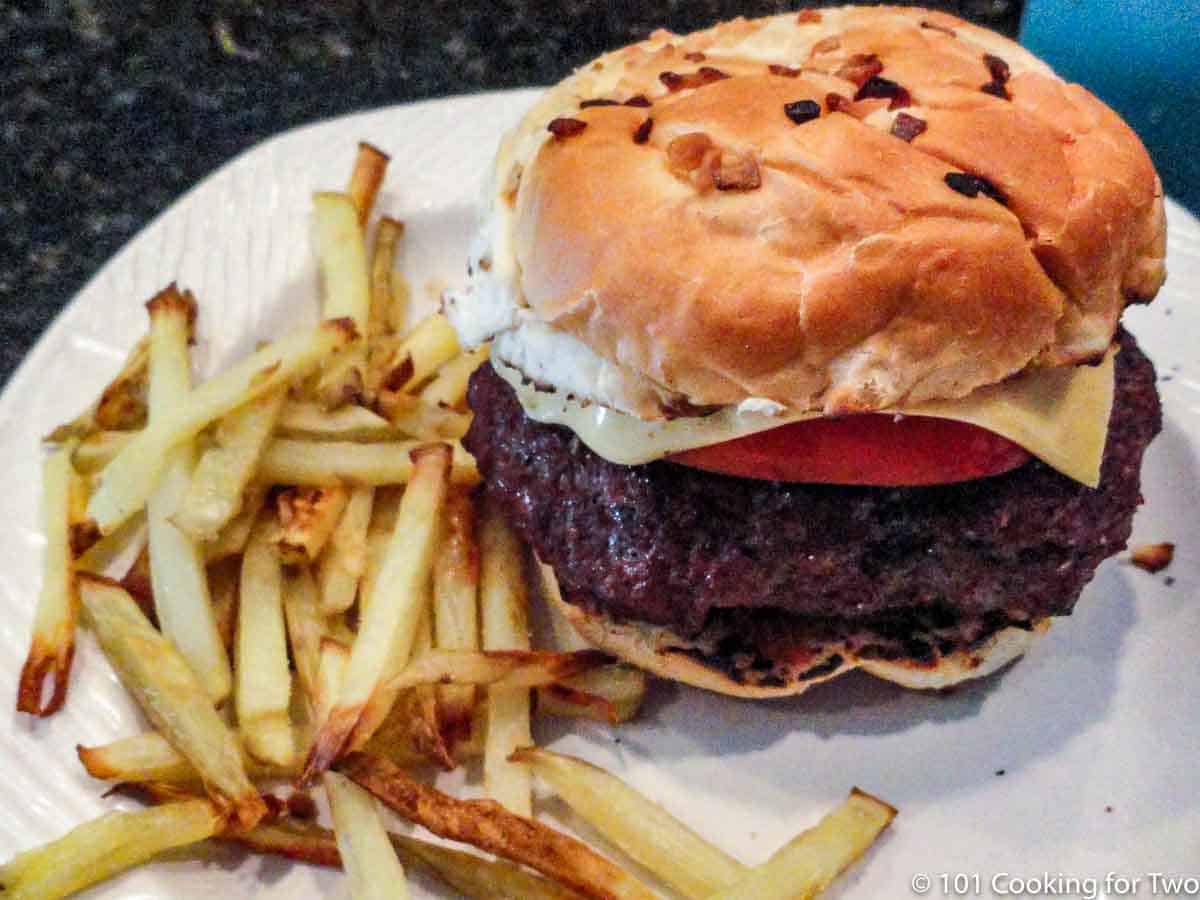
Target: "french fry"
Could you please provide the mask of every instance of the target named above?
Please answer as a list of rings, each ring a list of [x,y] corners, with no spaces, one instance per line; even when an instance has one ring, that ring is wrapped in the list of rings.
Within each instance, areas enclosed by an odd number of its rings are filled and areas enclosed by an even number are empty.
[[[102,536],[83,553],[76,561],[76,571],[85,571],[97,574],[104,574],[121,559],[128,557],[136,546],[145,544],[146,532],[144,511],[140,511],[129,519],[119,528],[108,535]]]
[[[337,704],[320,730],[305,766],[306,781],[325,770],[353,739],[364,744],[371,734],[357,729],[360,718],[391,676],[407,663],[423,610],[428,601],[428,587],[438,524],[445,496],[450,465],[450,451],[447,445],[429,445],[413,454],[413,477],[403,497],[387,554],[372,593],[367,600]],[[373,714],[381,722],[387,710]]]
[[[544,601],[543,605],[550,628],[549,639],[554,649],[561,651],[581,649],[591,646],[568,621],[561,611],[562,596],[558,582],[552,567],[536,559],[535,564],[539,587]]]
[[[139,340],[131,350],[120,372],[101,394],[95,407],[94,420],[97,427],[104,430],[131,430],[144,426],[148,413],[148,385],[149,345],[148,336]]]
[[[310,793],[293,790],[286,799],[287,816],[297,819],[315,821],[319,815],[319,810]]]
[[[177,405],[191,390],[191,362],[188,347],[190,336],[190,324],[196,316],[195,300],[189,292],[182,292],[172,284],[155,294],[145,305],[150,319],[150,352],[148,376],[148,400],[150,421],[170,408]]]
[[[322,487],[292,487],[279,492],[274,499],[279,528],[274,538],[280,560],[287,565],[306,565],[313,562],[321,553],[337,525],[348,500],[348,491],[340,485]]]
[[[624,664],[613,664],[572,677],[538,690],[538,712],[547,714],[600,719],[614,725],[633,719],[640,708],[647,690],[647,675],[640,670]],[[550,624],[550,639],[555,649],[562,651],[590,647],[560,611],[561,593],[552,568],[539,561],[536,566],[544,602],[543,606]]]
[[[151,626],[129,595],[114,582],[86,573],[79,573],[81,606],[100,644],[126,688],[132,694],[151,723],[184,755],[198,772],[210,796],[222,811],[233,813],[241,827],[252,827],[266,812],[265,805],[246,774],[237,740],[214,708],[208,695],[175,647]]]
[[[145,732],[101,745],[86,747],[79,744],[76,748],[77,756],[89,775],[100,780],[118,782],[151,782],[167,784],[199,784],[202,778],[189,760],[158,732]],[[243,762],[248,776],[254,780],[294,776],[298,771],[295,766],[280,767],[262,763],[243,753]]]
[[[483,748],[484,723],[481,706],[476,708],[474,717],[460,737],[454,742],[448,742],[440,708],[434,725],[440,729],[438,735],[413,735],[414,712],[405,706],[405,698],[409,695],[401,693],[401,698],[381,725],[363,747],[367,751],[380,754],[405,768],[425,766],[431,763],[451,768],[459,763],[481,757]],[[403,683],[431,683],[425,680],[444,673],[440,666],[434,667],[440,671],[428,670],[422,665],[417,665],[422,671],[410,679],[402,675]],[[424,659],[424,654],[412,662]]]
[[[605,697],[590,693],[562,684],[544,686],[537,689],[534,711],[537,715],[544,715],[593,720],[615,726],[621,723],[615,705]]]
[[[371,523],[369,527],[369,536],[381,533],[389,537],[394,529],[402,503],[405,489],[401,483],[377,488],[372,513]]]
[[[443,739],[435,689],[427,684],[404,685],[390,676],[413,657],[422,655],[431,649],[433,630],[428,577],[423,584],[424,595],[417,601],[419,609],[418,623],[404,660],[396,659],[395,666],[377,687],[362,712],[349,745],[349,749],[359,749],[389,716],[406,716],[414,751],[447,769],[453,768],[454,761]],[[369,616],[370,602],[387,602],[387,581],[382,582],[383,590],[378,590],[381,576],[386,576],[388,561],[393,545],[389,538],[382,555],[376,555],[372,567],[371,594],[359,610],[363,617]],[[439,529],[435,517],[434,533]]]
[[[406,875],[385,830],[377,802],[371,794],[337,772],[329,771],[322,776],[329,799],[339,856],[350,882],[350,892],[353,900],[392,900],[408,897]]]
[[[70,422],[58,427],[46,437],[46,442],[61,444],[73,438],[85,439],[97,432],[131,430],[143,427],[147,417],[147,378],[149,358],[149,338],[143,336],[130,350],[119,372],[90,407]]]
[[[428,316],[420,322],[406,335],[384,337],[377,342],[379,352],[374,357],[375,370],[368,375],[368,383],[378,385],[378,392],[414,392],[443,365],[461,352],[456,333],[443,314],[436,313]]]
[[[323,409],[330,412],[336,411],[346,406],[364,403],[368,397],[364,373],[367,363],[365,345],[355,342],[337,354],[321,372],[315,382],[306,389],[306,394],[315,398]]]
[[[418,747],[407,729],[411,720],[408,711],[394,708],[392,712],[362,748],[366,752],[381,755],[405,769],[431,765],[430,755],[425,748]],[[451,749],[447,744],[454,766],[481,757],[483,745],[483,729],[481,723],[467,738],[458,742]]]
[[[466,843],[537,870],[585,897],[595,900],[650,900],[657,896],[631,874],[612,863],[578,840],[526,817],[513,814],[493,800],[460,800],[416,781],[387,759],[354,752],[339,764],[340,771],[368,790],[403,817],[442,837]]]
[[[341,858],[333,831],[314,824],[284,819],[283,821],[261,824],[250,830],[228,832],[222,835],[222,839],[259,854],[272,855],[295,861],[335,868],[341,866]]]
[[[537,711],[549,715],[594,719],[615,725],[630,721],[636,716],[644,700],[647,689],[647,677],[644,671],[623,664],[610,664],[538,689]]]
[[[373,517],[367,536],[367,559],[364,575],[359,589],[357,613],[360,622],[365,618],[371,597],[376,593],[376,585],[391,541],[392,529],[383,527],[380,517]]]
[[[296,567],[284,575],[283,598],[287,635],[300,689],[308,702],[310,710],[316,709],[321,651],[321,644],[326,636],[326,629],[319,606],[317,587],[311,572],[305,567]]]
[[[68,494],[67,515],[68,541],[73,559],[77,559],[101,538],[93,522],[87,517],[88,483],[84,476],[72,468],[68,478]]]
[[[142,506],[156,484],[170,448],[194,437],[205,427],[237,407],[314,370],[330,354],[353,340],[357,333],[349,319],[324,321],[317,328],[298,331],[266,346],[191,391],[185,400],[160,419],[143,429],[103,471],[101,484],[90,500],[88,511],[103,535],[110,533]]]
[[[529,650],[528,598],[524,570],[524,553],[520,542],[493,505],[484,506],[479,535],[480,569],[479,600],[482,642],[486,650]],[[530,725],[530,696],[528,688],[493,686],[487,690],[487,723],[483,767],[485,788],[488,794],[510,810],[524,816],[531,815],[531,782],[528,768],[508,759],[515,749],[532,744]]]
[[[256,525],[243,557],[239,590],[239,610],[235,649],[235,699],[239,729],[247,749],[256,759],[286,767],[294,760],[295,745],[289,710],[291,684],[284,625],[281,566],[272,543],[273,523],[265,513]]]
[[[437,561],[434,567],[433,596],[436,647],[444,649],[474,650],[479,647],[478,601],[479,555],[475,537],[474,507],[468,495],[460,489],[453,489],[447,497],[445,521]],[[442,726],[447,741],[451,746],[469,734],[478,692],[472,685],[443,685],[438,691]]]
[[[120,372],[101,394],[95,406],[94,421],[97,428],[105,430],[131,430],[144,426],[148,412],[148,380],[149,350],[148,337],[143,337],[132,348]]]
[[[894,808],[855,787],[844,802],[828,814],[815,826],[799,834],[780,849],[764,864],[751,870],[747,876],[719,892],[711,894],[711,900],[737,900],[750,896],[760,900],[807,900],[817,895],[864,853],[897,814]]]
[[[485,344],[473,350],[467,351],[450,360],[440,367],[432,379],[420,392],[421,399],[432,405],[448,409],[466,411],[466,395],[469,378],[481,364],[488,359],[490,346]]]
[[[394,292],[393,287],[393,277],[397,244],[405,232],[403,223],[385,215],[378,223],[371,265],[371,302],[368,329],[369,357],[374,355],[378,338],[394,330],[393,323],[403,320],[403,309],[399,309],[400,317],[396,316],[396,307],[405,305],[407,301],[407,291]],[[368,371],[379,371],[377,366],[369,364]],[[369,385],[369,391],[373,394],[378,385]]]
[[[33,624],[29,651],[20,675],[16,708],[20,711],[43,717],[51,715],[62,707],[66,697],[75,646],[75,626],[78,602],[75,568],[70,546],[68,523],[72,474],[71,459],[75,439],[69,439],[64,446],[43,461],[42,507],[46,544],[43,556],[43,580]],[[50,696],[43,701],[48,682]]]
[[[247,490],[242,501],[240,511],[220,531],[216,538],[211,542],[204,544],[205,562],[211,564],[242,554],[261,510],[266,494],[265,488],[260,485],[252,484]]]
[[[147,781],[143,782],[122,782],[115,784],[105,793],[105,797],[116,795],[123,796],[147,805],[155,806],[203,798],[203,792],[188,784]],[[263,799],[270,811],[263,821],[270,821],[279,818],[282,802],[271,794],[264,794]]]
[[[317,683],[314,693],[315,699],[313,720],[319,725],[325,723],[336,704],[350,659],[351,645],[334,638],[323,638],[320,645]]]
[[[367,222],[386,171],[390,156],[370,143],[360,141],[348,188],[348,192],[356,208],[359,224],[364,227]]]
[[[324,289],[322,312],[325,319],[350,318],[360,336],[367,334],[370,294],[365,244],[357,206],[351,195],[335,192],[319,192],[313,195],[313,212],[318,260]]]
[[[240,577],[240,560],[230,557],[207,567],[209,589],[218,633],[227,654],[232,657],[235,645],[238,604],[238,592]]]
[[[197,543],[170,521],[188,488],[194,463],[194,451],[190,439],[171,448],[158,484],[147,503],[150,571],[157,621],[164,636],[176,646],[216,704],[230,693],[232,682],[229,659],[218,632],[209,592],[202,551]],[[171,287],[157,294],[147,305],[151,321],[149,384],[150,424],[156,424],[187,399],[190,389],[189,322],[195,318],[194,301]]]
[[[550,684],[609,663],[613,657],[595,648],[567,653],[531,650],[494,650],[482,651],[433,649],[416,655],[406,667],[389,681],[390,688],[397,690],[407,689],[419,685],[487,685],[503,690],[525,689]]]
[[[322,615],[331,616],[344,612],[353,605],[367,565],[367,538],[374,501],[375,488],[361,485],[350,490],[345,508],[319,561],[318,574],[320,608]]]
[[[527,688],[488,688],[484,757],[484,782],[487,793],[507,808],[523,815],[531,814],[532,808],[531,786],[528,771],[523,765],[509,761],[507,757],[514,745],[531,742],[529,692]]]
[[[461,438],[470,426],[471,416],[467,413],[448,409],[432,404],[424,398],[396,392],[386,392],[378,397],[378,407],[392,427],[398,432],[415,437],[430,438]]]
[[[608,840],[685,897],[700,900],[741,880],[747,873],[746,867],[701,837],[661,807],[610,773],[580,759],[535,747],[526,747],[515,751],[513,758],[527,764],[578,814]]]
[[[405,766],[434,763],[449,770],[459,761],[482,755],[487,721],[476,713],[456,729],[456,740],[447,739],[448,730],[443,720],[444,712],[432,717],[430,702],[409,689],[419,685],[466,686],[495,684],[504,687],[527,688],[551,683],[604,664],[610,657],[593,649],[566,654],[537,651],[430,651],[417,656],[391,683],[391,690],[401,697],[365,747]]]
[[[157,628],[159,624],[155,607],[150,565],[149,545],[145,543],[119,583],[128,592],[151,623]]]
[[[168,783],[183,783],[200,780],[195,768],[158,732],[145,732],[131,737],[119,739],[108,744],[88,747],[77,745],[76,752],[81,764],[92,777],[107,781],[152,781]]]
[[[438,718],[436,697],[428,685],[399,693],[388,715],[365,744],[365,748],[375,748],[386,757],[408,768],[433,765],[445,771],[454,769],[460,760],[445,742]]]
[[[390,680],[379,694],[383,702],[369,704],[358,726],[374,735],[387,722],[392,723],[393,731],[407,745],[413,756],[439,766],[448,772],[457,764],[445,740],[439,712],[436,690],[425,680],[407,681],[399,677]],[[429,653],[432,646],[432,624],[427,606],[414,641],[412,654],[414,658],[421,658]]]
[[[321,638],[318,646],[316,679],[310,694],[305,697],[307,714],[299,726],[297,762],[302,764],[310,753],[316,738],[336,703],[350,655],[353,634],[348,634],[348,640],[326,636]]]
[[[316,442],[280,438],[269,445],[262,461],[259,476],[268,482],[282,484],[324,486],[336,484],[377,486],[408,483],[414,473],[410,453],[423,445],[420,441],[410,441],[362,444],[338,441]],[[479,474],[473,457],[455,440],[451,479],[455,484],[473,485],[479,482]]]
[[[403,487],[381,487],[376,489],[376,495],[367,536],[367,548],[365,569],[358,596],[358,614],[360,622],[365,618],[370,598],[375,592],[375,587],[389,547],[403,497]]]
[[[391,333],[400,333],[405,330],[409,312],[410,299],[412,294],[412,289],[408,279],[401,270],[392,270],[391,275],[391,290],[393,301],[389,310],[388,321]]]
[[[72,463],[77,471],[84,474],[92,474],[101,470],[136,436],[137,431],[95,431],[80,440],[72,456]]]
[[[399,855],[408,865],[421,864],[431,870],[449,886],[466,896],[486,900],[509,897],[524,900],[578,900],[579,894],[502,859],[487,859],[445,846],[392,833],[390,838]]]
[[[354,198],[344,193],[320,192],[313,195],[313,209],[318,259],[324,288],[323,315],[327,318],[345,317],[352,321],[359,336],[367,336],[370,301],[370,290],[363,228]],[[366,352],[364,343],[358,341],[345,348],[319,377],[314,393],[329,410],[362,397],[365,388]]]
[[[430,871],[452,888],[467,897],[491,900],[502,898],[520,898],[524,900],[578,900],[579,894],[504,860],[484,858],[471,853],[392,833],[388,836],[406,866],[420,866]],[[341,859],[333,833],[314,824],[286,821],[257,827],[247,832],[232,833],[221,837],[259,854],[271,854],[298,861],[331,867],[341,866]]]
[[[196,843],[219,833],[225,825],[221,813],[208,800],[194,799],[130,812],[113,812],[81,825],[49,844],[20,854],[0,869],[0,880],[6,900],[56,900],[73,894],[152,858],[167,850]]]
[[[405,337],[398,333],[386,333],[378,335],[371,341],[368,357],[368,367],[365,379],[366,397],[378,407],[383,394],[394,394],[399,392],[412,376],[414,364],[410,358],[398,356]],[[380,412],[386,415],[386,411],[380,407]],[[388,386],[389,384],[399,386],[394,388]]]
[[[291,400],[285,405],[277,424],[276,433],[282,436],[310,440],[327,440],[373,442],[399,440],[406,433],[381,416],[361,406],[351,404],[332,410],[327,410],[320,404],[310,401]]]
[[[174,524],[197,541],[210,542],[216,540],[222,529],[238,514],[261,455],[272,434],[287,392],[281,388],[263,395],[224,416],[216,426],[215,443],[201,454],[187,488],[173,517]]]
[[[355,628],[351,628],[346,616],[333,616],[326,619],[326,626],[330,636],[335,640],[341,642],[348,648],[352,647],[356,634],[357,622],[361,620],[361,616],[355,616]]]

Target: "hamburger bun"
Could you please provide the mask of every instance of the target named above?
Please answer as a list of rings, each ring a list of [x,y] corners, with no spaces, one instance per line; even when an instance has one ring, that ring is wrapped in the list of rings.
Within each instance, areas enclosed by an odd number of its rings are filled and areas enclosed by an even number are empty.
[[[798,695],[812,686],[857,669],[910,689],[939,690],[996,672],[1025,653],[1037,637],[1049,630],[1050,618],[1038,620],[1028,629],[1009,627],[993,634],[978,646],[941,655],[934,663],[860,658],[842,645],[829,645],[811,669],[819,674],[768,685],[748,680],[714,663],[700,641],[683,639],[669,628],[626,620],[620,622],[602,613],[586,611],[563,598],[551,566],[538,564],[542,595],[586,642],[659,677],[730,696],[752,699],[773,698]],[[836,655],[837,663],[829,665]]]
[[[724,23],[683,37],[664,32],[596,59],[550,90],[504,141],[484,202],[484,224],[475,259],[508,305],[496,318],[494,353],[531,377],[651,420],[677,409],[762,401],[834,414],[883,410],[898,404],[960,397],[1029,367],[1093,362],[1106,352],[1126,302],[1151,298],[1163,280],[1164,224],[1161,189],[1148,155],[1133,130],[1085,89],[1065,82],[1019,45],[953,17],[915,8],[847,7]]]

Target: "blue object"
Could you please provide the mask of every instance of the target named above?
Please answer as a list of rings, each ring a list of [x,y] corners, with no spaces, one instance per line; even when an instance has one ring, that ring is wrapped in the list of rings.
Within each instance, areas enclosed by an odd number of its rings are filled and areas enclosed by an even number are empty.
[[[1082,84],[1120,113],[1137,132],[1151,153],[1168,195],[1200,214],[1200,0],[1027,0],[1022,18],[1020,42],[1048,62],[1063,78]]]

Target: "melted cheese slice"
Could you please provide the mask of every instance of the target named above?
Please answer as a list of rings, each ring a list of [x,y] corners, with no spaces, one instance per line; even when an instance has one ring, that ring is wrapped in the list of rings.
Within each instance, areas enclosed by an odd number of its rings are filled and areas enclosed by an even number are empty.
[[[898,407],[891,411],[898,415],[920,415],[966,422],[1008,438],[1065,475],[1093,488],[1098,485],[1114,389],[1114,348],[1099,365],[1030,370],[1002,383],[982,388],[961,399]],[[554,392],[539,391],[524,382],[521,372],[493,357],[494,369],[514,388],[526,413],[538,422],[568,426],[592,451],[612,462],[627,465],[641,464],[686,450],[707,446],[791,423],[819,417],[820,411],[769,413],[727,407],[710,416],[647,421],[595,404],[584,405]]]

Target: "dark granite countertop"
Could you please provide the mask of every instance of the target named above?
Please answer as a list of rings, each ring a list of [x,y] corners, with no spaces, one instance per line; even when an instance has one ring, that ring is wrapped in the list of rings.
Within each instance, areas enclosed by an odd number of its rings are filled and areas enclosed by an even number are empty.
[[[798,5],[747,0],[646,0],[642,2],[511,0],[405,3],[378,0],[278,3],[224,2],[120,3],[109,0],[18,1],[0,6],[0,45],[6,48],[0,79],[0,385],[7,379],[54,316],[106,259],[197,180],[257,141],[300,124],[355,110],[436,96],[549,83],[601,51],[642,37],[659,24],[683,32],[736,15],[763,15]],[[929,2],[1014,35],[1020,4],[1016,0]]]

